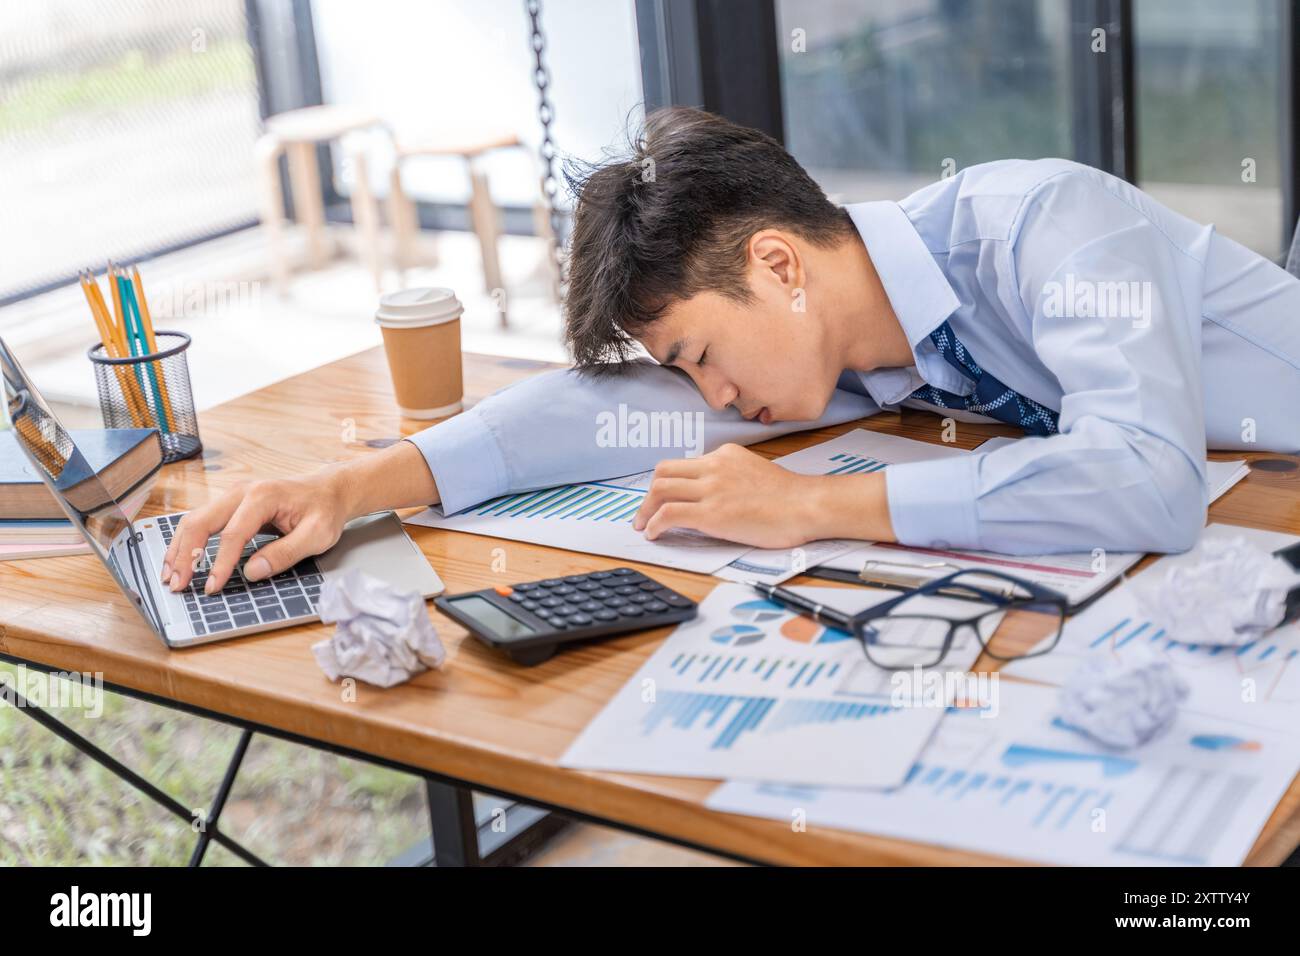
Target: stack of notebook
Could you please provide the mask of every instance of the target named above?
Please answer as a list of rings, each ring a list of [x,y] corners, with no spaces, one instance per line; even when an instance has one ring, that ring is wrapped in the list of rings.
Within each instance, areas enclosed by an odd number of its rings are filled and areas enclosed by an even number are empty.
[[[135,518],[147,498],[163,459],[156,428],[115,429],[71,430],[71,436],[84,457],[68,461],[58,477],[59,487],[79,510],[92,511],[115,499],[130,518]],[[0,560],[88,553],[89,548],[19,448],[15,434],[9,430],[0,430]]]

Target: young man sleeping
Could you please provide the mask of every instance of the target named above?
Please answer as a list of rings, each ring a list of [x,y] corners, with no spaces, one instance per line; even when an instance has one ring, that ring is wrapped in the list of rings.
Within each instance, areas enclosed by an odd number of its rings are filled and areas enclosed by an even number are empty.
[[[575,367],[531,377],[382,452],[303,477],[248,482],[185,516],[169,550],[164,580],[181,589],[193,574],[187,556],[215,532],[223,536],[206,588],[222,587],[246,542],[267,522],[286,534],[251,557],[244,575],[257,581],[333,545],[349,517],[381,509],[441,502],[449,513],[502,494],[655,469],[655,478],[633,525],[652,539],[674,526],[769,549],[835,536],[1024,553],[1063,551],[1180,551],[1192,546],[1206,518],[1204,463],[1207,448],[1300,452],[1300,280],[1207,226],[1172,212],[1123,180],[1065,160],[1000,161],[967,168],[900,201],[836,206],[774,139],[700,111],[676,108],[651,114],[631,156],[593,169],[578,182],[564,323]],[[930,409],[943,419],[1011,422],[1027,437],[997,450],[837,477],[796,475],[741,446],[778,435],[854,419],[898,406]],[[602,419],[626,413],[683,412],[700,425],[698,444],[677,449],[609,441]]]

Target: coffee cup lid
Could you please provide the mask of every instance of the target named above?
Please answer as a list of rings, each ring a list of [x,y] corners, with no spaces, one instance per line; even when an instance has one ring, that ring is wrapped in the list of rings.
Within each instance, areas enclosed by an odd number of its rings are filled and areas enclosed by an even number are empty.
[[[381,298],[375,322],[388,327],[420,327],[449,321],[460,316],[464,308],[451,289],[432,287],[417,287],[384,294]]]

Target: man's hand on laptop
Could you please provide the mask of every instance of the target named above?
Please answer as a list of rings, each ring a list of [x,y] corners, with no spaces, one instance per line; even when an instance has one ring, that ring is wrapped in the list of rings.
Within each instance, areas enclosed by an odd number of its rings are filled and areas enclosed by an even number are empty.
[[[164,559],[163,580],[173,591],[187,587],[195,572],[208,560],[205,549],[210,535],[219,534],[219,547],[209,570],[205,591],[211,595],[224,586],[241,557],[243,547],[266,526],[273,526],[284,535],[254,552],[242,570],[248,581],[260,580],[287,569],[307,557],[324,552],[336,543],[349,516],[337,483],[322,473],[305,478],[252,481],[231,489],[212,502],[183,516]]]
[[[162,580],[173,592],[188,587],[201,562],[207,562],[206,547],[209,537],[219,535],[219,547],[209,569],[205,592],[213,594],[225,585],[239,561],[245,545],[269,524],[284,536],[257,549],[243,567],[244,577],[251,581],[265,579],[335,545],[348,519],[377,511],[439,502],[437,486],[420,451],[410,442],[399,441],[388,448],[342,464],[331,465],[307,477],[250,481],[230,489],[213,502],[184,514],[163,561]]]

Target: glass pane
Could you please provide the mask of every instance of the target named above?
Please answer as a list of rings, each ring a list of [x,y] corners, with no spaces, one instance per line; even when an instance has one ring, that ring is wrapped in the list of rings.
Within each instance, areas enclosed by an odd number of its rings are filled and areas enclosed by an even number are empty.
[[[994,159],[1072,156],[1067,73],[1068,4],[1053,0],[1000,0],[996,3],[951,0],[777,0],[786,146],[837,202],[896,199],[957,169]]]
[[[1260,0],[1227,4],[1214,0],[1136,0],[1134,5],[1137,183],[1164,204],[1198,221],[1213,222],[1222,233],[1271,258],[1280,258],[1283,248],[1279,134],[1281,18],[1279,0]]]
[[[44,0],[39,4],[0,4],[0,202],[6,226],[0,234],[0,299],[19,295],[92,265],[102,269],[107,258],[123,261],[257,220],[257,196],[253,148],[260,127],[254,57],[248,39],[244,0],[209,0],[198,6],[166,0]]]

